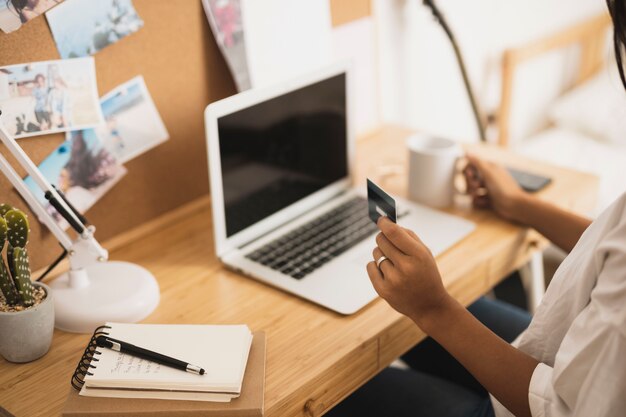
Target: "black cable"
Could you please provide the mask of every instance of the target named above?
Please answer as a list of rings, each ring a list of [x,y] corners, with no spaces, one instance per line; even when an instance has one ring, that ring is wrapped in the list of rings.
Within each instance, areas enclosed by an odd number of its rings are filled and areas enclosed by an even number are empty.
[[[48,267],[36,281],[40,281],[48,275],[68,254],[67,250],[64,249],[62,254]]]
[[[430,8],[435,18],[443,29],[452,45],[461,73],[473,112],[480,136],[481,142],[486,142],[486,135],[479,108],[469,79],[461,52],[454,36],[444,17],[434,2],[434,0],[423,0],[424,5]]]

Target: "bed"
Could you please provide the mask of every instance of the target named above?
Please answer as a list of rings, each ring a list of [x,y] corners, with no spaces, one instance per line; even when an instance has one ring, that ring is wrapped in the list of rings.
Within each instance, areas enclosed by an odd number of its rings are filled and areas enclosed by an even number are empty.
[[[512,148],[525,155],[563,166],[596,174],[600,179],[600,188],[596,210],[590,215],[595,216],[626,190],[626,94],[619,79],[615,63],[609,54],[612,23],[609,16],[604,14],[592,18],[543,39],[505,51],[502,62],[502,88],[499,106],[493,119],[497,127],[499,145]],[[564,82],[558,95],[547,101],[539,108],[531,109],[536,113],[540,113],[543,119],[534,124],[541,127],[530,134],[516,133],[515,125],[516,100],[529,86],[515,85],[521,82],[520,74],[527,65],[561,51],[573,51],[575,58],[562,60],[568,71],[563,71]],[[540,85],[535,89],[548,88]]]

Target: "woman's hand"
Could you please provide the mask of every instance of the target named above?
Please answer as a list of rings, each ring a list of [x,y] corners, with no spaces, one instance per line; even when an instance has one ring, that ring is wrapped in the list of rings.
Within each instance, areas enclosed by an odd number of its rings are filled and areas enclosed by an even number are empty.
[[[443,285],[435,260],[430,251],[412,231],[402,228],[385,217],[381,217],[377,223],[381,231],[376,238],[377,246],[373,252],[374,261],[367,264],[367,272],[377,293],[384,299],[396,310],[412,319],[421,327],[425,320],[435,315],[438,310],[446,305],[452,300]],[[377,267],[376,262],[383,255],[389,260],[385,260]]]
[[[530,416],[528,389],[532,375],[538,363],[535,359],[516,349],[489,330],[448,294],[443,285],[433,256],[414,233],[395,224],[385,217],[381,217],[378,222],[381,233],[376,237],[377,245],[373,254],[375,261],[382,256],[388,257],[377,268],[376,261],[367,264],[368,274],[377,293],[399,312],[406,315],[454,357],[491,393],[504,405],[517,416]]]
[[[499,215],[504,218],[512,221],[523,222],[523,210],[520,209],[521,203],[528,196],[519,186],[506,169],[501,166],[478,158],[472,155],[466,155],[469,163],[464,170],[464,174],[467,182],[468,192],[472,198],[475,207],[484,208],[491,208]]]

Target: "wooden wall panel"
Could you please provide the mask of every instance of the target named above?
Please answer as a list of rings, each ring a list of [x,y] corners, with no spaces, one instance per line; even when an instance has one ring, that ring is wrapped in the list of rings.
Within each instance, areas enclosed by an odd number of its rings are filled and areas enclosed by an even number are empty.
[[[366,17],[371,16],[371,0],[330,0],[332,23],[333,27],[348,23],[355,20]]]
[[[97,227],[96,238],[103,241],[201,196],[209,192],[203,116],[204,107],[211,102],[234,93],[235,87],[207,23],[200,0],[134,0],[135,6],[145,25],[137,32],[95,54],[99,92],[101,96],[113,88],[137,75],[142,75],[170,134],[170,140],[127,163],[128,174],[86,214]],[[0,33],[0,66],[53,59],[58,59],[59,55],[44,17],[40,16],[11,34]],[[30,216],[32,233],[29,246],[33,270],[43,267],[60,253],[59,245],[51,234]],[[19,140],[20,144],[37,164],[61,143],[64,135],[56,134]],[[0,175],[0,201],[27,208],[4,177]]]

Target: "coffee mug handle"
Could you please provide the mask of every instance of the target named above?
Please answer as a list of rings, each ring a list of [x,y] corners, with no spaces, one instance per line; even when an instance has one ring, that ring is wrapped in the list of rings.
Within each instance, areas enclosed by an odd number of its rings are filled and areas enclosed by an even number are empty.
[[[467,166],[470,163],[464,153],[463,155],[458,156],[455,162],[455,172],[453,178],[453,189],[455,194],[462,195],[468,195],[469,192],[463,171]]]

